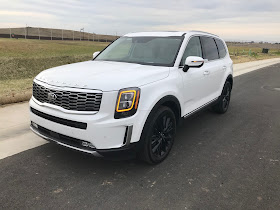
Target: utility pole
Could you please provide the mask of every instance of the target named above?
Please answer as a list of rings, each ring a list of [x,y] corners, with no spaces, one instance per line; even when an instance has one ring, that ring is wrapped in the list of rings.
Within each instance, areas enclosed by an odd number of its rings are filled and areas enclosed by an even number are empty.
[[[25,40],[26,38],[26,27],[25,29]]]
[[[83,31],[83,41],[84,39],[84,28],[83,28],[81,29],[80,30],[80,42],[81,40],[81,31]]]
[[[26,36],[28,39],[28,25],[26,23]]]

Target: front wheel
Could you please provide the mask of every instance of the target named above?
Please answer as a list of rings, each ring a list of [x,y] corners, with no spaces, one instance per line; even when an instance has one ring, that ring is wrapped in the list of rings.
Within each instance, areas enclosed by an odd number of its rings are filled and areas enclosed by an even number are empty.
[[[219,99],[218,103],[213,106],[213,110],[218,113],[222,114],[226,112],[228,109],[230,101],[231,95],[231,88],[232,90],[231,83],[228,81],[226,81],[226,82],[223,89],[222,93]]]
[[[156,164],[162,162],[168,155],[172,147],[174,140],[176,132],[176,119],[174,114],[172,110],[168,107],[160,106],[157,110],[150,114],[149,118],[148,118],[142,133],[141,140],[143,144],[142,149],[140,155],[141,159],[151,164]]]

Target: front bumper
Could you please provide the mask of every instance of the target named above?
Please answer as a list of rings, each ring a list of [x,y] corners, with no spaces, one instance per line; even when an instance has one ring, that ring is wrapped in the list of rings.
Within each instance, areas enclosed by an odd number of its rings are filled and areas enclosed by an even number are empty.
[[[125,145],[123,147],[114,149],[97,149],[93,147],[83,146],[82,143],[86,141],[84,141],[60,134],[49,130],[38,125],[33,122],[31,122],[30,129],[36,134],[42,138],[50,142],[56,143],[57,144],[74,150],[92,155],[96,157],[102,157],[116,159],[124,159],[136,157],[137,153],[139,149],[139,142]]]
[[[142,111],[138,110],[136,114],[130,117],[121,119],[114,119],[114,107],[117,95],[117,92],[107,92],[103,94],[102,103],[99,112],[95,114],[71,114],[62,112],[56,109],[38,104],[34,98],[32,97],[30,101],[30,121],[38,127],[31,126],[31,130],[38,135],[46,140],[51,141],[63,146],[97,156],[111,156],[112,154],[127,153],[131,148],[135,148],[136,143],[139,141],[148,113],[147,111]],[[78,140],[79,144],[70,144],[64,139]],[[39,129],[38,126],[44,129],[48,131],[47,133]],[[90,147],[81,147],[81,144],[92,146]]]

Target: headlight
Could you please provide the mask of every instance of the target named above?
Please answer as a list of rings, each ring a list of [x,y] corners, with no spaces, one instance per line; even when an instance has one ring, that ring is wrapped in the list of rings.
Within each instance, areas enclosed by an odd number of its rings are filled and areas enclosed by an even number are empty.
[[[128,88],[124,89],[121,89],[118,94],[117,100],[115,113],[114,118],[116,119],[123,118],[131,116],[135,114],[137,110],[140,96],[140,89],[138,88]]]

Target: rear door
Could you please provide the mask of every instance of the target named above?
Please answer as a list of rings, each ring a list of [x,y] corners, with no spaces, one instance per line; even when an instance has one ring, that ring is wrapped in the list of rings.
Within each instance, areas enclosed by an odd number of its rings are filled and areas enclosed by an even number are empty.
[[[224,85],[225,79],[227,76],[227,72],[230,71],[232,63],[230,59],[227,59],[227,52],[225,44],[223,41],[217,38],[215,38],[215,41],[218,49],[220,61],[222,65],[222,69],[223,69],[218,78],[217,77],[218,90],[217,90],[220,95],[222,90],[222,89]]]
[[[214,38],[209,36],[201,36],[200,38],[201,40],[203,52],[203,57],[205,60],[204,66],[207,70],[207,74],[206,81],[208,88],[206,91],[206,101],[209,102],[217,98],[221,93],[219,92],[219,88],[221,84],[221,80],[223,79],[223,71],[224,73],[223,67],[223,63],[219,57],[219,54],[217,46]]]

